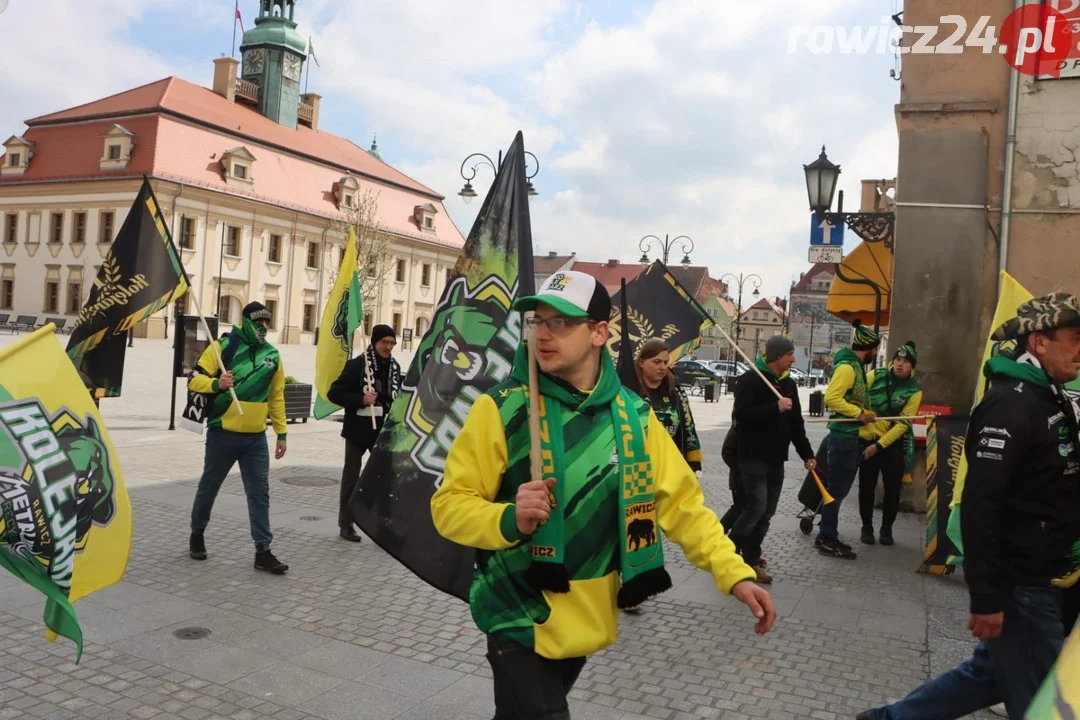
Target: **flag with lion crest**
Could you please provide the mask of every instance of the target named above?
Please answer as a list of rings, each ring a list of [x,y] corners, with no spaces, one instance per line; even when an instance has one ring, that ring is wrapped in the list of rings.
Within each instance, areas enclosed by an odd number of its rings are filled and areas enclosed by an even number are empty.
[[[350,229],[349,239],[343,255],[337,277],[321,319],[319,329],[319,341],[316,353],[315,382],[316,392],[313,414],[316,419],[323,419],[341,408],[328,400],[328,392],[333,383],[340,375],[346,363],[351,358],[353,336],[363,317],[362,297],[359,279],[355,231]]]
[[[115,450],[101,417],[76,370],[57,341],[52,323],[0,351],[0,567],[45,595],[44,619],[47,640],[54,641],[59,634],[76,643],[81,658],[83,635],[72,603],[123,578],[129,556],[133,529],[132,513]]]
[[[623,315],[623,290],[618,291],[613,297],[608,347],[614,357],[619,357],[622,339],[628,335],[632,344],[630,356],[641,343],[655,337],[664,339],[670,349],[670,362],[674,363],[680,358],[693,352],[699,345],[704,330],[715,324],[706,311],[678,281],[670,270],[658,259],[625,286],[626,319]]]

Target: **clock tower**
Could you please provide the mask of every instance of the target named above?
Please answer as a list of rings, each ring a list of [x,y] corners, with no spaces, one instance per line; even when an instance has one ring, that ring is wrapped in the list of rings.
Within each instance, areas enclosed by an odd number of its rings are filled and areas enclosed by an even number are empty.
[[[300,80],[307,49],[307,42],[296,30],[297,25],[294,20],[295,0],[259,0],[259,13],[253,28],[244,33],[240,47],[241,55],[241,78],[258,86],[258,109],[261,114],[289,128],[296,129],[300,99]]]

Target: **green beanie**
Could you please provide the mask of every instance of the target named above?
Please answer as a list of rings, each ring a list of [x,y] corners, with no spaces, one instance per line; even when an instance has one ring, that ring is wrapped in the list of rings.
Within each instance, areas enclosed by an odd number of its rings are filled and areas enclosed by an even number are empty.
[[[910,361],[910,362],[913,367],[917,365],[917,354],[916,343],[912,340],[908,340],[907,342],[899,347],[894,355],[894,359],[905,358]]]
[[[876,348],[880,342],[880,338],[877,332],[870,328],[862,324],[860,320],[856,320],[852,323],[854,328],[852,343],[852,350],[870,350]]]

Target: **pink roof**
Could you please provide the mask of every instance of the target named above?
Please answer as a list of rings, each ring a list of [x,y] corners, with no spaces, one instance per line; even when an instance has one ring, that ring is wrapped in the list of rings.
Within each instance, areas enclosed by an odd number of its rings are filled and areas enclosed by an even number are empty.
[[[333,187],[347,172],[359,176],[362,186],[373,186],[378,195],[379,224],[391,232],[452,247],[461,247],[465,240],[446,212],[442,196],[382,162],[343,137],[301,126],[294,130],[281,126],[246,107],[231,102],[207,89],[174,77],[68,110],[30,120],[24,137],[35,145],[35,155],[24,175],[0,177],[0,184],[149,175],[166,180],[182,182],[330,218],[340,218]],[[119,122],[134,135],[136,144],[126,169],[101,171],[99,164],[104,149],[102,135]],[[243,145],[256,158],[250,170],[254,183],[251,191],[226,185],[220,161],[223,151]],[[422,233],[413,218],[415,206],[431,203],[437,210],[434,233]]]

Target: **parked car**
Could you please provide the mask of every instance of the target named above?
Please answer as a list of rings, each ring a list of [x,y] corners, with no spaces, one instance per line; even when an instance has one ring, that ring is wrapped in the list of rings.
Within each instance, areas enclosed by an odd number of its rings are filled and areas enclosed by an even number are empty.
[[[690,387],[702,385],[710,381],[722,382],[723,377],[709,366],[706,362],[696,360],[682,359],[670,367],[675,377],[677,384]]]

